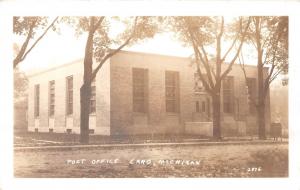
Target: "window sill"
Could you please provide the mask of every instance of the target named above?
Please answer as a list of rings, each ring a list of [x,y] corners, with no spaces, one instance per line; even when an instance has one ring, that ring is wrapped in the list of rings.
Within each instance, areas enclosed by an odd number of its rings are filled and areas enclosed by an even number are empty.
[[[146,112],[133,112],[133,115],[136,116],[147,116],[149,114]]]
[[[180,112],[166,112],[166,115],[169,116],[176,116],[180,115]]]
[[[234,116],[234,113],[224,113],[223,111],[223,116]]]
[[[195,95],[207,95],[207,92],[203,91],[199,92],[194,92]]]

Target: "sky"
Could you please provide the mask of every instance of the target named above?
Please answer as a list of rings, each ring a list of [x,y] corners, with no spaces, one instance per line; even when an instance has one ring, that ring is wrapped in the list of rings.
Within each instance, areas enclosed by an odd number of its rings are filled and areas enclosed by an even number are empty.
[[[25,60],[21,62],[19,68],[27,73],[33,73],[77,60],[84,57],[84,52],[87,35],[87,33],[83,33],[82,35],[78,36],[75,35],[74,29],[67,25],[60,25],[60,31],[59,33],[49,30],[47,34],[27,56]],[[143,40],[143,41],[132,46],[123,48],[123,50],[150,53],[183,57],[190,57],[193,53],[192,48],[183,46],[182,42],[175,39],[174,33],[166,32],[157,34],[154,38]],[[110,36],[114,37],[123,32],[124,26],[119,23],[115,22],[111,24],[111,29]],[[14,35],[13,41],[20,47],[24,40],[24,36],[18,36]],[[254,59],[245,56],[245,62],[249,64],[255,63]],[[230,42],[224,42],[223,50],[225,51],[230,44]],[[248,52],[253,51],[248,45],[243,45]],[[209,49],[208,47],[207,51],[213,53],[215,49]],[[55,18],[50,18],[51,20]],[[230,58],[229,54],[228,58]]]

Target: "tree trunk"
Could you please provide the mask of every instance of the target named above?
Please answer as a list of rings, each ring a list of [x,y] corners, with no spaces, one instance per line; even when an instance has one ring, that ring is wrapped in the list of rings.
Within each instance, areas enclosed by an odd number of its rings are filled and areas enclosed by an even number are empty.
[[[80,121],[80,143],[83,144],[88,144],[89,142],[89,120],[90,100],[91,88],[90,84],[86,84],[85,82],[80,89],[80,104],[81,102],[80,113],[81,118]]]
[[[221,114],[220,103],[221,105],[220,98],[220,87],[219,89],[218,87],[212,96],[213,112],[213,138],[217,140],[221,140]]]
[[[24,43],[23,43],[21,48],[16,57],[15,59],[14,57],[13,64],[13,68],[17,68],[15,67],[22,61],[22,57],[23,57],[25,53],[30,40],[32,36],[33,30],[34,25],[35,27],[35,22],[31,24],[30,27],[29,32]]]
[[[266,139],[265,126],[265,103],[264,86],[263,67],[263,65],[262,64],[258,64],[258,93],[257,112],[257,117],[258,129],[258,133],[259,139],[264,140]],[[258,58],[259,61],[261,61],[261,58]]]
[[[257,117],[258,129],[258,133],[259,139],[264,140],[266,139],[265,128],[265,104],[264,85],[264,81],[263,70],[262,55],[262,51],[259,47],[258,52],[258,62],[257,66],[258,78],[258,93],[257,112]]]
[[[259,17],[254,17],[255,25],[255,38],[257,49],[257,64],[258,92],[258,100],[256,105],[257,111],[257,115],[258,133],[259,139],[263,140],[266,139],[265,128],[265,102],[264,89],[264,85],[263,60],[263,51],[261,41],[261,18]]]
[[[258,135],[260,140],[264,140],[266,139],[265,126],[265,105],[264,101],[258,104],[260,105],[257,106],[258,122]]]
[[[88,144],[89,142],[89,116],[90,106],[91,86],[91,80],[93,69],[92,71],[93,59],[93,40],[94,32],[92,28],[91,28],[89,32],[85,50],[84,65],[84,69],[83,84],[80,90],[80,104],[81,102],[80,114],[81,118],[80,119],[80,143],[84,144]],[[93,21],[91,24],[93,25]]]

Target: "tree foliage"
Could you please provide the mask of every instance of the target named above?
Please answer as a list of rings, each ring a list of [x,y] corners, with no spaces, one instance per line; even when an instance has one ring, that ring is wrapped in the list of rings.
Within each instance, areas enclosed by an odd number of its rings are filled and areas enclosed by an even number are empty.
[[[93,79],[106,60],[112,56],[126,46],[130,46],[148,38],[153,38],[156,33],[160,31],[158,23],[161,22],[161,18],[157,17],[148,17],[144,16],[138,17],[97,17],[64,17],[63,20],[67,23],[71,25],[75,29],[76,35],[81,35],[87,32],[93,32],[93,50],[92,54],[98,64],[92,75],[92,79]],[[119,22],[124,25],[124,29],[118,35],[113,38],[109,35],[113,27],[113,23]],[[94,20],[92,24],[91,22],[92,18]]]
[[[243,21],[245,19],[241,17],[230,27],[225,24],[224,17],[171,17],[170,22],[172,27],[176,32],[179,39],[185,44],[192,47],[194,51],[194,56],[193,60],[196,66],[198,75],[208,93],[212,97],[213,107],[213,136],[217,139],[221,139],[221,125],[220,121],[221,117],[220,108],[220,95],[221,83],[231,70],[233,65],[238,57],[239,53],[240,52],[248,30],[250,22],[250,20],[246,19],[247,21],[245,25]],[[230,46],[225,51],[223,43],[225,37],[228,37],[227,41],[232,38]],[[226,65],[225,61],[230,53],[234,54],[230,61]],[[209,47],[212,47],[216,50],[210,54],[208,50]],[[237,45],[237,50],[234,49]]]
[[[225,25],[223,17],[174,17],[172,23],[173,27],[175,30],[179,39],[187,46],[191,46],[194,50],[194,60],[196,64],[200,77],[203,76],[204,73],[208,75],[207,79],[203,78],[203,82],[208,92],[211,92],[214,88],[230,71],[237,58],[242,47],[243,41],[246,36],[246,32],[249,25],[249,19],[238,18],[238,22],[231,23],[231,25]],[[225,41],[224,38],[229,36],[232,38],[230,47],[224,51],[224,48],[223,42]],[[234,55],[229,63],[224,63],[230,53]],[[210,47],[215,48],[215,52],[210,52],[206,50]],[[221,65],[227,64],[227,68],[223,71]],[[238,45],[238,50],[233,49]],[[231,38],[227,38],[226,41],[228,42]],[[244,20],[248,21],[248,22],[244,23]],[[236,30],[232,30],[233,27]]]
[[[41,17],[37,16],[33,17],[22,17],[17,16],[13,17],[13,30],[14,34],[22,36],[26,36],[24,41],[20,47],[21,47],[17,55],[14,59],[13,64],[14,68],[21,62],[22,62],[31,51],[37,44],[46,34],[51,27],[54,31],[55,30],[57,29],[55,25],[58,19],[58,17],[55,18],[49,26],[47,26],[48,24],[48,17]],[[43,33],[37,37],[36,36],[42,29]],[[34,40],[33,41],[32,45],[28,46],[32,40]]]
[[[288,16],[266,16],[264,17],[252,17],[252,22],[250,26],[249,35],[249,39],[258,52],[258,56],[261,56],[261,63],[257,63],[263,65],[263,67],[268,67],[269,69],[268,75],[264,81],[264,95],[266,95],[270,84],[279,74],[288,72],[288,30]]]
[[[282,73],[287,74],[288,72],[288,17],[284,16],[255,16],[251,18],[251,22],[250,29],[247,35],[247,39],[254,46],[256,50],[257,66],[257,84],[258,86],[257,99],[254,103],[257,109],[258,131],[260,139],[266,139],[266,131],[265,127],[266,123],[265,113],[266,109],[266,97],[268,96],[270,84]],[[245,77],[246,75],[245,69],[242,66]],[[265,69],[268,69],[268,72],[265,72]]]
[[[17,67],[15,70],[14,68],[14,101],[16,102],[21,100],[25,98],[26,98],[27,94],[28,82],[28,80],[24,72],[20,71]]]
[[[84,33],[88,33],[85,49],[85,55],[83,64],[84,68],[83,84],[80,90],[81,108],[80,135],[81,133],[80,142],[85,144],[89,142],[89,116],[91,89],[91,83],[95,78],[98,72],[106,61],[117,53],[126,46],[132,45],[132,44],[144,39],[153,37],[158,29],[156,19],[155,17],[126,17],[128,18],[109,17],[99,16],[101,17],[92,16],[90,17],[64,17],[63,20],[74,27],[77,35],[80,35]],[[113,39],[110,35],[110,31],[113,19],[123,22],[125,26],[124,30]],[[93,67],[94,62],[93,59],[96,60],[97,65]]]

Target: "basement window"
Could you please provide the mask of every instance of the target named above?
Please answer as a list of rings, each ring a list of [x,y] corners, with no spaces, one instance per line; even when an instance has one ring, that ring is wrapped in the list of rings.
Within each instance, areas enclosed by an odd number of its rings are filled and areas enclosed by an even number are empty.
[[[67,134],[71,134],[72,133],[72,129],[68,129],[66,130]]]
[[[94,129],[89,129],[89,134],[94,134]]]

